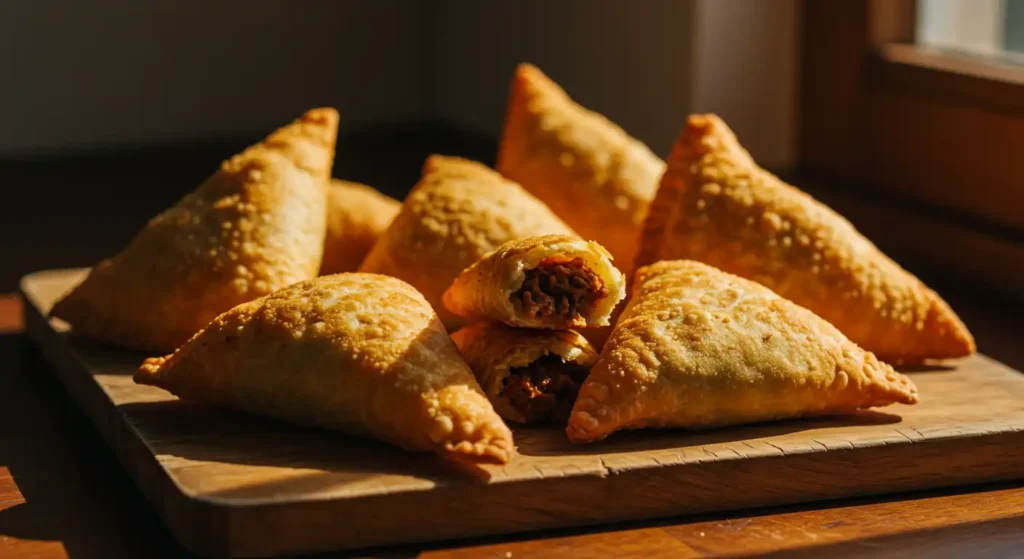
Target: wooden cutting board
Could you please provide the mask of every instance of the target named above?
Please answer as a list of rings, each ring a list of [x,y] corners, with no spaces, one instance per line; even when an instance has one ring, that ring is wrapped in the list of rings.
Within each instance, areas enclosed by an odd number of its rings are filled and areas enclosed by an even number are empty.
[[[43,318],[54,301],[82,278],[84,270],[56,270],[32,274],[22,280],[27,329],[69,391],[116,453],[179,540],[196,553],[218,555],[267,556],[405,542],[433,540],[817,500],[1012,478],[1024,475],[1024,375],[981,355],[947,366],[922,367],[909,371],[921,391],[919,406],[894,406],[849,417],[790,421],[696,433],[669,431],[620,433],[599,444],[573,446],[559,429],[515,429],[519,454],[506,466],[487,466],[475,473],[460,470],[431,455],[407,453],[383,444],[327,431],[298,428],[268,420],[181,401],[157,388],[135,385],[130,377],[145,355],[94,345],[68,337],[63,322]]]

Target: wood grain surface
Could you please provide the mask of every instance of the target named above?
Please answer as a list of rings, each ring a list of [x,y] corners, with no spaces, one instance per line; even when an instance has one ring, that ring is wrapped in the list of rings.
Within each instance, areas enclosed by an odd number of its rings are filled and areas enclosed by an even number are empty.
[[[431,540],[825,499],[1016,477],[1024,456],[1024,376],[985,357],[976,357],[950,367],[932,367],[911,372],[921,391],[923,404],[860,414],[855,417],[786,422],[692,434],[675,431],[630,433],[593,446],[571,446],[558,430],[520,429],[515,433],[520,455],[506,467],[487,467],[473,476],[429,456],[405,453],[380,444],[323,431],[299,429],[257,418],[178,401],[159,389],[133,385],[130,375],[143,356],[87,344],[57,333],[42,317],[53,300],[78,280],[81,272],[57,271],[31,275],[22,285],[29,302],[27,327],[77,402],[82,406],[180,540],[192,550],[216,554],[269,555],[406,541]]]

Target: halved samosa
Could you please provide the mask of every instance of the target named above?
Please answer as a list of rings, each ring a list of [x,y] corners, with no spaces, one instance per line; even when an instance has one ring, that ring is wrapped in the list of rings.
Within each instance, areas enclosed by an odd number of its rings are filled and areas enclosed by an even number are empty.
[[[565,235],[545,235],[508,242],[462,271],[444,294],[443,301],[448,310],[466,319],[499,321],[512,326],[556,329],[607,326],[613,309],[625,295],[624,281],[621,272],[612,265],[611,257],[600,244]]]
[[[310,110],[299,119],[223,163],[219,170],[174,206],[152,219],[121,253],[96,265],[85,280],[56,304],[50,314],[71,323],[76,334],[104,342],[144,350],[171,351],[222,312],[293,283],[316,276],[321,264],[325,227],[327,186],[332,168],[339,116],[333,108]]]
[[[673,259],[694,259],[758,282],[825,318],[855,342],[888,361],[910,363],[931,358],[964,357],[976,351],[973,337],[958,317],[936,293],[881,252],[845,219],[813,198],[757,166],[724,122],[713,115],[691,115],[675,146],[657,196],[650,209],[637,266]]]
[[[854,412],[859,409],[895,403],[916,404],[917,390],[913,382],[853,343],[828,322],[761,285],[694,261],[663,261],[638,270],[631,299],[580,392],[570,417],[567,433],[572,441],[587,442],[602,439],[617,430],[650,427],[702,428],[786,418]]]
[[[322,265],[320,271],[321,275],[356,271],[379,237],[387,228],[401,207],[401,203],[381,193],[369,186],[358,183],[334,179],[328,192],[327,205],[327,224]]]
[[[584,337],[571,330],[544,330],[515,328],[496,323],[482,322],[458,330],[452,336],[497,412],[507,420],[523,424],[552,424],[565,425],[581,384],[599,356]]]
[[[466,322],[444,308],[441,297],[459,273],[488,253],[510,240],[546,234],[576,234],[543,204],[520,187],[481,164],[460,158],[432,155],[425,163],[421,180],[408,195],[401,210],[360,267],[360,271],[379,273],[403,279],[418,289],[436,310],[450,331]]]
[[[520,64],[513,79],[499,152],[497,170],[517,182],[545,203],[584,238],[595,240],[607,248],[623,271],[632,266],[649,203],[654,197],[666,163],[641,142],[633,138],[608,119],[577,104],[555,83],[532,64]]]
[[[394,278],[370,274],[345,273],[300,282],[275,293],[241,305],[220,316],[172,355],[147,360],[135,374],[135,382],[161,387],[182,398],[203,401],[305,425],[325,427],[384,440],[410,450],[433,451],[458,460],[507,462],[513,451],[512,435],[487,399],[463,358],[424,297],[408,284]]]

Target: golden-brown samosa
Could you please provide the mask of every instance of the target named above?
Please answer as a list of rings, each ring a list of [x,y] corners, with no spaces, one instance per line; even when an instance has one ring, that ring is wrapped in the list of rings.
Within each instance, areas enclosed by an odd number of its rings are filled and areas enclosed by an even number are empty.
[[[665,167],[664,161],[652,153],[649,148],[603,116],[578,105],[555,83],[532,64],[520,64],[513,77],[498,158],[497,170],[521,185],[544,202],[584,238],[597,241],[608,249],[621,269],[626,270],[632,266],[644,218]]]
[[[443,301],[448,310],[465,319],[499,321],[512,326],[556,329],[607,326],[612,311],[625,294],[625,284],[621,272],[613,266],[610,255],[601,245],[572,236],[560,235],[544,235],[507,242],[461,272],[444,294]]]
[[[481,322],[459,329],[452,336],[497,412],[507,420],[523,424],[552,424],[565,425],[580,386],[599,356],[585,339],[572,330],[547,330],[516,328],[497,323]]]
[[[601,439],[618,430],[651,427],[702,428],[794,417],[844,413],[893,403],[916,404],[917,390],[913,382],[850,341],[830,323],[759,284],[694,261],[663,261],[638,270],[632,297],[590,374],[580,389],[567,430],[570,439],[581,443]]]
[[[715,115],[691,115],[674,148],[656,199],[650,209],[637,266],[670,259],[694,259],[761,283],[828,320],[853,341],[887,361],[911,363],[929,359],[967,356],[976,350],[971,334],[950,307],[932,290],[877,249],[846,220],[821,203],[759,167],[741,146],[727,125]]]
[[[401,207],[401,203],[364,184],[334,179],[328,192],[327,205],[327,223],[323,259],[320,271],[321,275],[355,271],[372,248],[378,238],[387,228]]]
[[[513,451],[512,436],[480,388],[474,376],[428,303],[414,288],[395,278],[370,274],[345,273],[301,282],[226,312],[170,356],[148,359],[136,373],[135,382],[161,387],[182,398],[203,401],[304,425],[319,426],[380,439],[411,450],[433,451],[458,460],[507,462]]]
[[[51,314],[72,324],[74,334],[117,345],[152,351],[172,351],[219,314],[239,304],[267,294],[293,283],[316,276],[321,264],[325,227],[327,186],[332,167],[339,114],[332,108],[315,109],[220,165],[220,169],[176,205],[152,219],[121,253],[96,265],[84,281],[55,305]]]
[[[432,155],[425,163],[421,180],[408,195],[401,210],[360,267],[360,271],[379,273],[403,279],[418,289],[436,310],[450,331],[466,322],[444,309],[441,296],[461,271],[509,240],[547,234],[575,235],[571,228],[554,215],[545,205],[514,183],[481,164],[460,158]]]

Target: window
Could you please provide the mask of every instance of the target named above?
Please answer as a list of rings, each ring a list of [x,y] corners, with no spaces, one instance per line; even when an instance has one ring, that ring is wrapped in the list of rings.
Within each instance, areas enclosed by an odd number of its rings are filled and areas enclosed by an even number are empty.
[[[852,220],[880,244],[893,243],[915,259],[950,268],[996,289],[1024,297],[1024,148],[1024,65],[1019,63],[1024,3],[1020,0],[807,0],[803,1],[799,146],[801,171],[815,183],[844,185],[844,195],[858,205],[870,204],[865,213],[898,212],[901,217],[885,220],[890,226],[870,230],[870,221]]]
[[[963,53],[1005,59],[1010,62],[1020,63],[1024,57],[1018,56],[1024,53],[1024,0],[972,0],[968,2],[961,0],[918,0],[915,43],[955,53]]]

